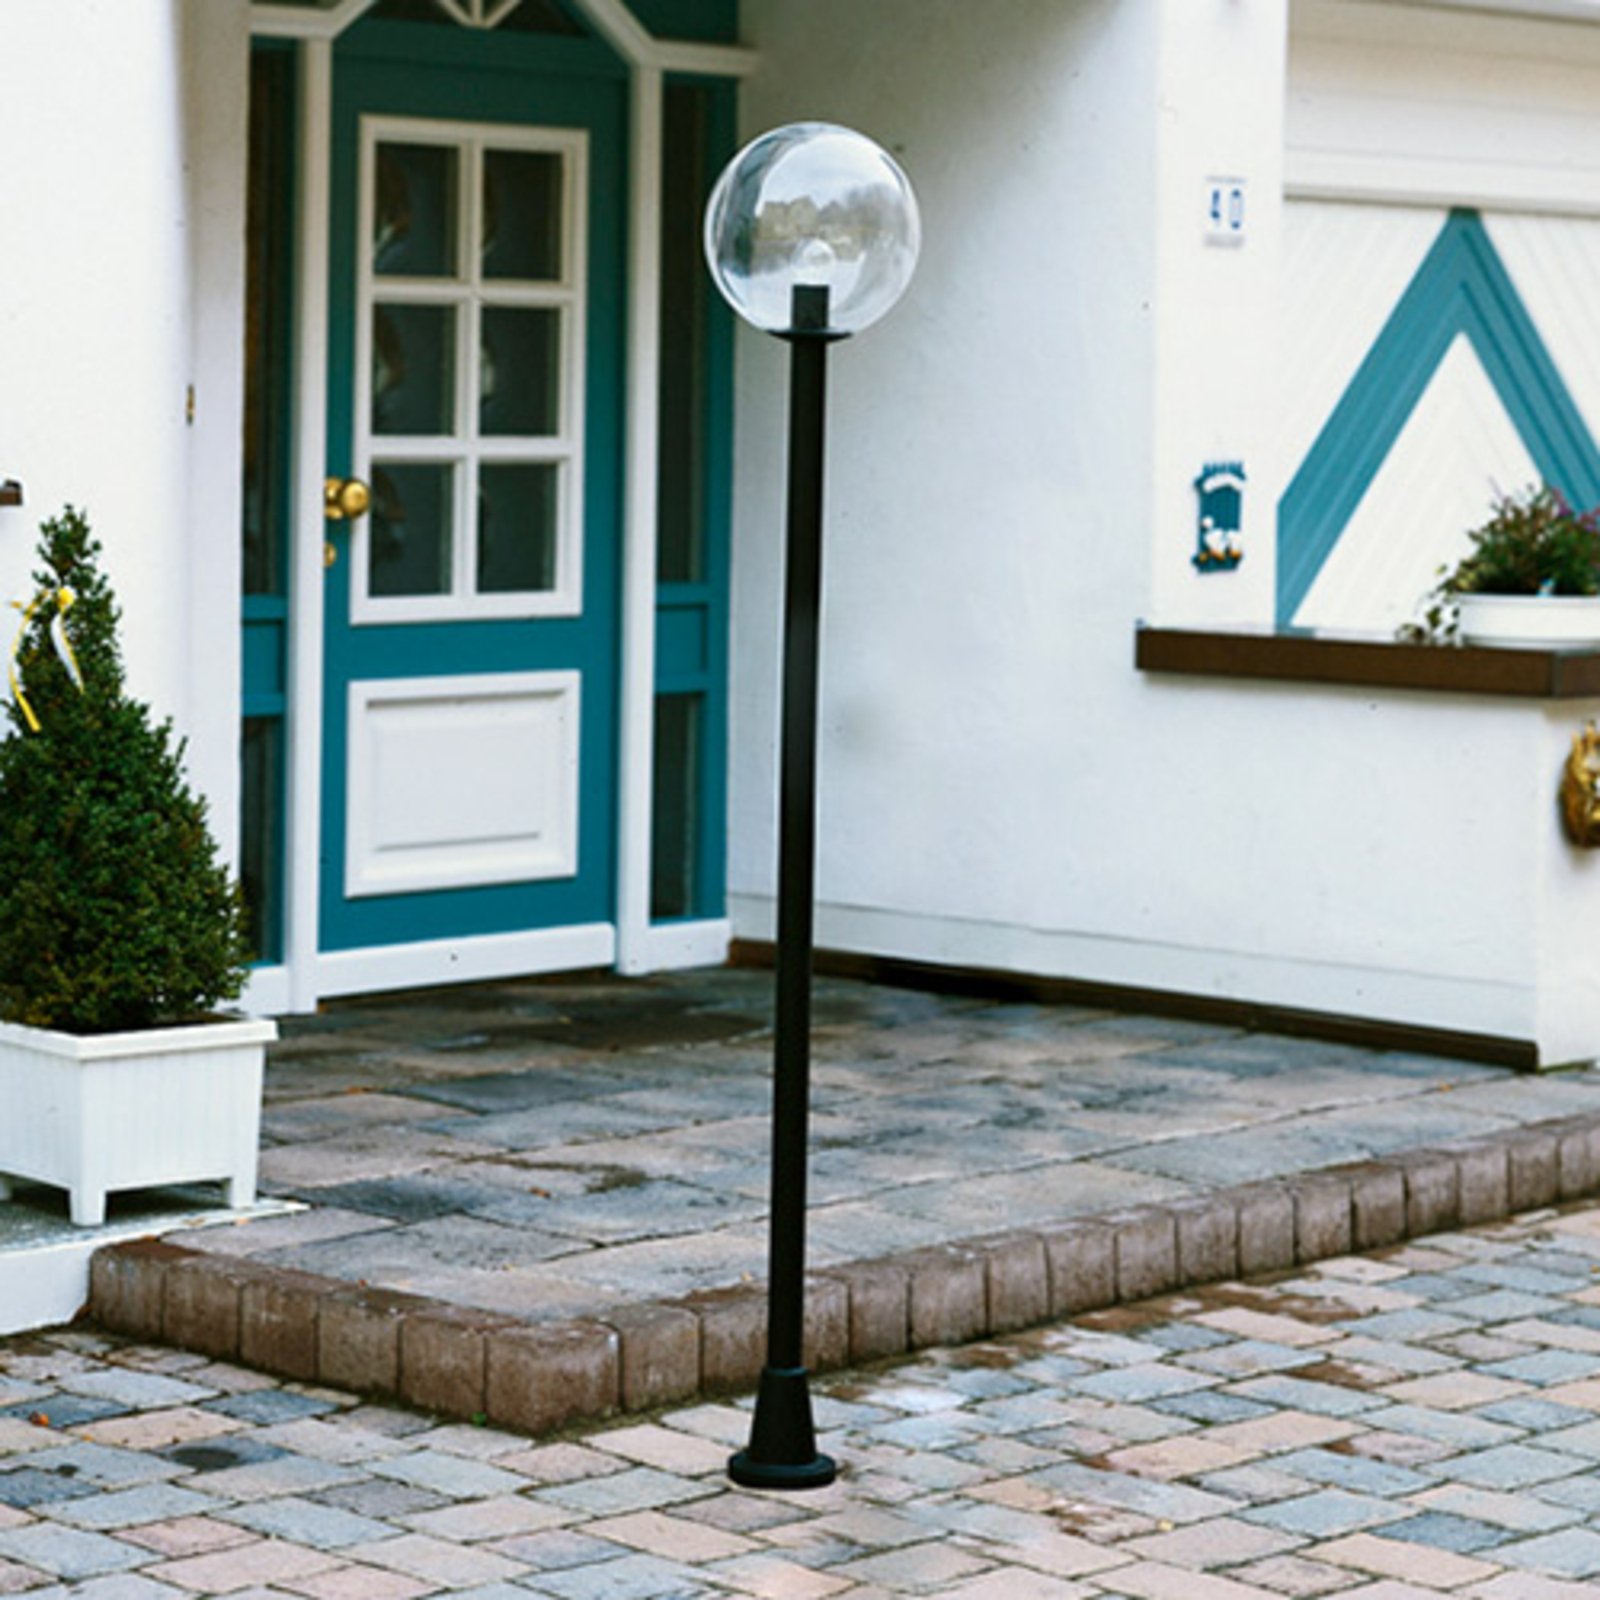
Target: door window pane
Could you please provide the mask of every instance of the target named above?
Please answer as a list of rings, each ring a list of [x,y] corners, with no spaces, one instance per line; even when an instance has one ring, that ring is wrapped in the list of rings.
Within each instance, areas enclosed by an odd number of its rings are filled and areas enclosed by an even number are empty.
[[[699,762],[703,697],[687,694],[658,695],[655,701],[651,877],[651,919],[686,918],[697,910]]]
[[[240,876],[248,914],[250,947],[256,960],[269,961],[281,958],[281,852],[283,765],[283,722],[279,717],[246,717],[243,722],[241,790]]]
[[[455,351],[455,313],[450,307],[381,305],[374,308],[372,347],[372,430],[375,434],[439,436],[451,433],[454,425]]]
[[[451,20],[437,5],[434,0],[380,0],[368,14],[374,18],[439,25],[448,24]]]
[[[457,270],[456,230],[457,226],[458,152],[450,146],[384,143],[377,146],[372,249],[373,269],[380,276],[455,277]]]
[[[485,151],[481,247],[483,277],[558,282],[563,274],[563,158],[552,152],[490,150]]]
[[[523,0],[522,4],[509,14],[501,25],[507,32],[549,33],[582,36],[587,31],[578,18],[570,13],[570,7],[561,5],[557,0]]]
[[[551,436],[560,432],[561,342],[561,314],[551,309],[485,308],[482,314],[480,357],[480,432],[485,435]]]
[[[559,496],[559,468],[553,464],[484,465],[480,469],[477,587],[483,593],[550,590],[555,586]]]
[[[451,589],[453,468],[448,465],[387,462],[373,465],[368,584],[371,595],[389,597],[446,594]]]
[[[375,218],[357,278],[357,318],[366,342],[353,454],[355,472],[372,483],[374,504],[351,589],[352,621],[573,616],[581,612],[582,383],[586,310],[578,229],[586,185],[585,140],[576,130],[461,124],[454,127],[376,116],[363,124],[362,212]]]
[[[246,292],[243,466],[243,591],[253,596],[286,594],[288,541],[291,318],[290,312],[293,176],[294,57],[289,52],[257,49],[251,59],[246,246]]]

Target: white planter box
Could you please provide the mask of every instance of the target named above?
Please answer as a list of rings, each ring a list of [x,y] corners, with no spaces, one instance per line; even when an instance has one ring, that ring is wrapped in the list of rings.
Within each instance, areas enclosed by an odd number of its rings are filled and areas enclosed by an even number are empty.
[[[1526,648],[1600,648],[1600,597],[1474,594],[1459,595],[1460,634],[1464,643]]]
[[[26,1178],[69,1190],[73,1224],[88,1226],[103,1223],[107,1192],[183,1182],[221,1180],[229,1207],[254,1202],[265,1044],[277,1035],[272,1021],[246,1019],[173,1028],[85,1037],[0,1022],[0,1199],[9,1195],[11,1178]]]

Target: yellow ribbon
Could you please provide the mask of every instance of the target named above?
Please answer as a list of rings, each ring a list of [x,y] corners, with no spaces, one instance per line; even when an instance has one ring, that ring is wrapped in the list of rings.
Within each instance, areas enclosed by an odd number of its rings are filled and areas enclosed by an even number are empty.
[[[80,668],[65,631],[65,615],[75,601],[75,596],[70,589],[63,586],[54,591],[43,591],[26,604],[18,600],[11,603],[23,615],[10,651],[9,681],[13,696],[31,732],[38,733],[41,725],[21,685],[19,671],[19,655],[29,626],[41,605],[54,597],[58,611],[50,624],[50,636],[58,657],[78,690],[83,693],[85,685]]]
[[[68,587],[60,587],[57,592],[58,611],[50,626],[50,635],[58,656],[72,681],[81,694],[85,687],[83,676],[66,633],[65,624],[66,613],[75,602],[75,594]]]

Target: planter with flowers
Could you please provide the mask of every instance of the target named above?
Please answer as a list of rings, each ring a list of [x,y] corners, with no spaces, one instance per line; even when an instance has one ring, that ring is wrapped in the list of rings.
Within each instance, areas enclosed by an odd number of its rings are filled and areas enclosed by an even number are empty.
[[[1557,490],[1543,486],[1499,499],[1489,520],[1471,533],[1472,549],[1454,568],[1446,570],[1425,603],[1422,621],[1407,631],[1410,636],[1468,644],[1541,649],[1600,649],[1600,508],[1578,513]]]
[[[103,1221],[107,1191],[220,1180],[229,1205],[246,1205],[254,1199],[264,1049],[275,1030],[270,1022],[216,1015],[243,987],[248,960],[242,898],[209,833],[204,806],[186,785],[182,743],[125,691],[115,601],[98,565],[99,548],[81,514],[70,509],[42,526],[35,596],[27,606],[11,662],[10,736],[0,743],[0,1196],[19,1178],[69,1190],[72,1222],[85,1226]]]

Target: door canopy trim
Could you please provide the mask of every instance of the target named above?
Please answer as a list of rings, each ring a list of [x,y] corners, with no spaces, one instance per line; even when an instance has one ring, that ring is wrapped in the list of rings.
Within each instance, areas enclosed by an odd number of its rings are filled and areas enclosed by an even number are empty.
[[[745,47],[658,39],[644,28],[623,0],[572,0],[600,35],[631,66],[665,72],[690,72],[713,76],[738,78],[750,75],[759,63],[755,52]],[[250,8],[251,31],[255,36],[334,40],[370,10],[378,0],[336,0],[321,8],[289,3],[285,0],[254,0]],[[514,8],[516,0],[433,0],[443,11],[464,25],[482,29],[495,28]]]

